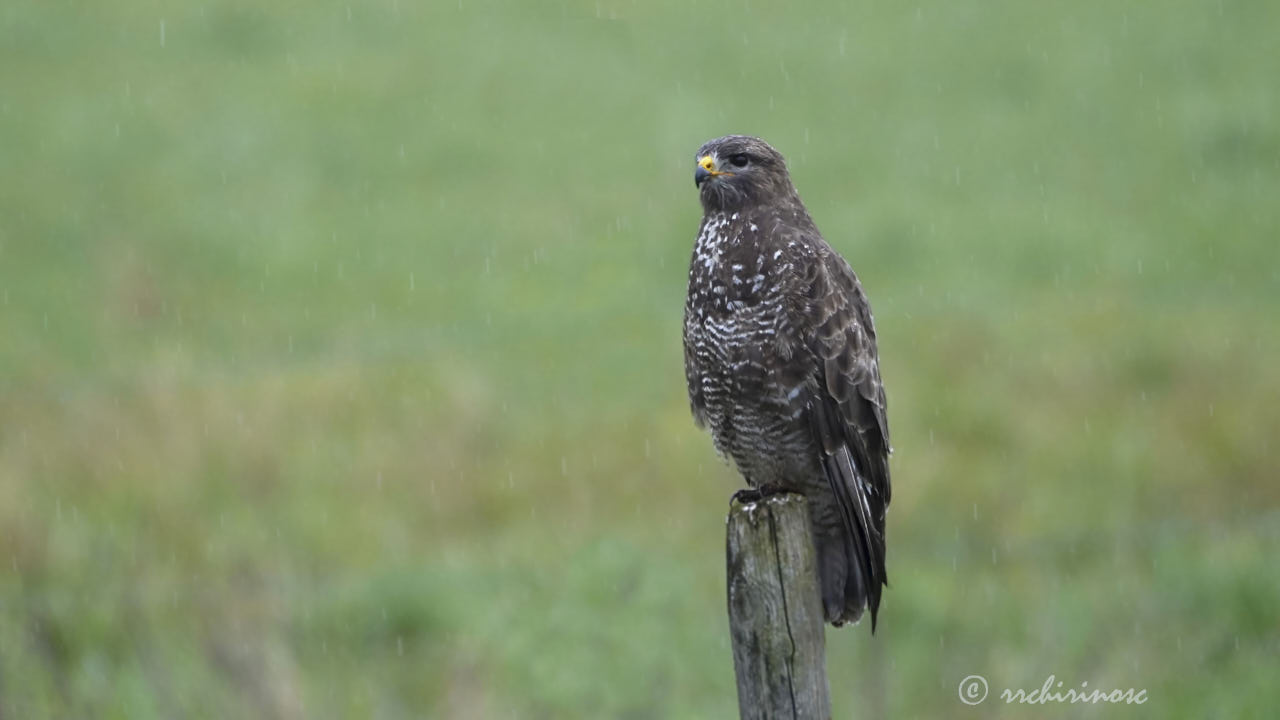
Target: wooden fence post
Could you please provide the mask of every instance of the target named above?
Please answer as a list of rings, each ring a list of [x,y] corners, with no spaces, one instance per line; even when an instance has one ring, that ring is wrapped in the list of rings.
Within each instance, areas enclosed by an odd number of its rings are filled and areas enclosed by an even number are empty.
[[[727,580],[728,606],[740,715],[743,720],[828,720],[831,715],[824,646],[824,622],[807,503],[800,494],[778,494],[750,504],[732,500],[727,521]]]

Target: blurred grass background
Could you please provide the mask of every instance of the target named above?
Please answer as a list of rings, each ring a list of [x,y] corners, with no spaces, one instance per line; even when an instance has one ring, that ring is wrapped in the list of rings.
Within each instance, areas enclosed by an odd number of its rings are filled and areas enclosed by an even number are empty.
[[[691,180],[692,153],[703,140],[733,131],[763,135],[783,151],[816,222],[859,271],[875,305],[896,450],[889,527],[890,587],[874,639],[864,626],[827,634],[836,717],[1035,716],[1047,711],[997,702],[1000,688],[1038,688],[1051,672],[1068,687],[1147,688],[1146,707],[1047,710],[1060,716],[1263,717],[1280,702],[1280,482],[1280,251],[1280,96],[1274,47],[1280,4],[1262,1],[814,3],[804,8],[742,2],[204,2],[16,2],[0,8],[0,716],[7,718],[336,717],[706,718],[735,716],[736,704],[723,603],[723,516],[737,481],[687,415],[679,343],[685,272],[700,212]],[[974,672],[989,678],[993,696],[977,710],[959,704],[957,683]]]

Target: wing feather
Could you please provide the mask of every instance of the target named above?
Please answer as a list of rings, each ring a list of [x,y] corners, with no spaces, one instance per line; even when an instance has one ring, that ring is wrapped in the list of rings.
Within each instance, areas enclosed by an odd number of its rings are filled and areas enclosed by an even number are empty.
[[[883,586],[887,584],[885,565],[885,512],[891,496],[888,463],[889,441],[884,392],[879,374],[874,328],[869,306],[852,269],[842,258],[819,243],[821,250],[798,275],[805,279],[796,306],[801,316],[794,321],[801,329],[813,364],[814,380],[805,401],[809,408],[812,428],[824,451],[822,465],[845,529],[846,553],[851,560],[846,599],[858,607],[847,607],[848,618],[857,618],[864,602],[871,611],[873,631]]]

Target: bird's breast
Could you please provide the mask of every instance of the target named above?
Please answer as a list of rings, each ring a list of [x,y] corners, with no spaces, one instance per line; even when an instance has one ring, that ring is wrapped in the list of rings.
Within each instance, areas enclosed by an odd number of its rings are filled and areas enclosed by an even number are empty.
[[[786,344],[785,257],[781,250],[769,244],[761,232],[760,223],[747,216],[716,214],[704,218],[690,263],[685,335],[686,349],[693,360],[691,382],[697,384],[697,394],[718,449],[730,456],[749,478],[771,477],[781,471],[779,450],[809,442],[796,408],[800,380],[792,350]]]
[[[718,214],[707,218],[704,222],[695,246],[689,274],[689,306],[704,315],[725,318],[740,317],[739,322],[751,322],[759,313],[758,308],[775,301],[780,307],[782,290],[778,282],[777,261],[782,252],[762,246],[759,225],[750,218],[735,213],[730,215]]]

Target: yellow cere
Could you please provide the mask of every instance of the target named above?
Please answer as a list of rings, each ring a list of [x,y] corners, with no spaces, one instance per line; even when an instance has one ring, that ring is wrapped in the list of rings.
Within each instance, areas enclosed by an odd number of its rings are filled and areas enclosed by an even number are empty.
[[[698,164],[704,169],[713,175],[730,175],[731,173],[716,170],[716,163],[711,155],[705,155],[699,159]]]

